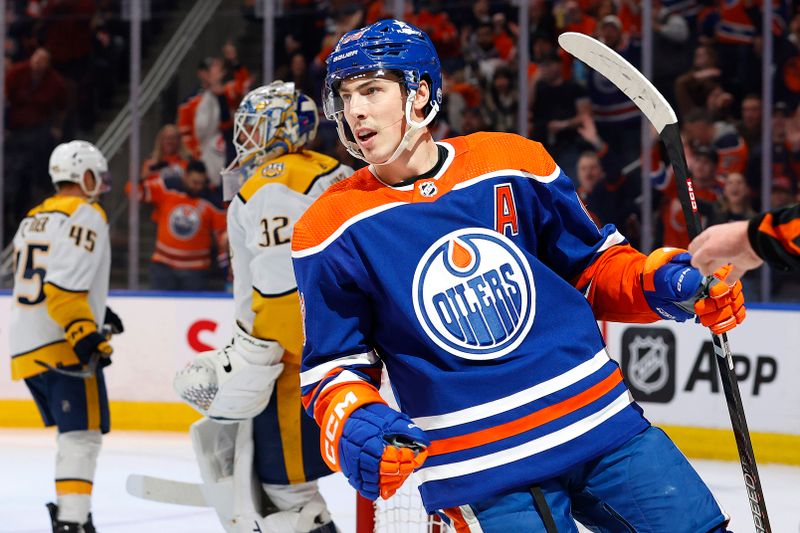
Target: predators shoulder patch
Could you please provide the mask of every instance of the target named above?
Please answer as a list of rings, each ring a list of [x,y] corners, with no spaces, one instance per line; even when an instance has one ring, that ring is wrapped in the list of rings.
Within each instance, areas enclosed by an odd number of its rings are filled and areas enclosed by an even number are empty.
[[[276,162],[265,165],[261,172],[263,177],[269,178],[273,178],[282,175],[285,169],[285,166],[283,162]]]

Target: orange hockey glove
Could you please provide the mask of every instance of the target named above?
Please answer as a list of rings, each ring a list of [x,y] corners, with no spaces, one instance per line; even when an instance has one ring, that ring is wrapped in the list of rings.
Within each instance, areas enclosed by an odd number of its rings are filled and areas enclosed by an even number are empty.
[[[399,443],[398,444],[386,446],[383,452],[380,465],[380,478],[379,482],[380,496],[384,499],[390,499],[413,471],[422,466],[428,455],[426,450],[416,443],[410,447]]]
[[[705,326],[710,328],[713,333],[719,335],[732,329],[742,322],[746,315],[741,280],[729,286],[726,281],[732,270],[732,266],[728,265],[716,271],[713,276],[719,281],[710,286],[707,297],[699,300],[695,303],[695,311],[700,322]]]

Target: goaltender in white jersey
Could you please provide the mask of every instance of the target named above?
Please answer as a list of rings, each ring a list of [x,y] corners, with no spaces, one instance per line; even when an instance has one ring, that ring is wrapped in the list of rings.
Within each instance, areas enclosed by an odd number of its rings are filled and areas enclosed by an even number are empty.
[[[228,234],[232,262],[236,316],[233,341],[228,347],[201,354],[176,376],[174,384],[179,396],[208,417],[194,424],[190,432],[204,483],[205,500],[214,506],[226,531],[268,531],[278,533],[332,533],[336,531],[315,480],[330,473],[319,453],[319,428],[303,411],[300,393],[299,369],[303,338],[300,304],[291,263],[291,236],[295,222],[328,186],[349,176],[353,170],[329,157],[304,148],[315,136],[318,123],[317,107],[309,97],[295,90],[294,84],[277,81],[247,94],[234,115],[234,139],[238,158],[223,175],[223,186],[230,203],[228,210]],[[231,441],[222,457],[218,450]]]
[[[48,504],[53,531],[60,533],[94,533],[90,510],[93,481],[102,435],[110,430],[108,401],[103,372],[112,350],[105,335],[97,331],[104,322],[115,332],[122,332],[121,320],[106,306],[111,258],[108,224],[105,213],[96,201],[107,174],[107,160],[93,144],[83,141],[73,141],[57,146],[50,157],[49,171],[57,193],[30,211],[21,223],[13,241],[16,259],[10,334],[12,379],[24,379],[39,409],[45,425],[58,427],[55,479],[57,502]],[[80,368],[88,363],[99,364],[94,371]],[[65,375],[80,372],[86,375]]]

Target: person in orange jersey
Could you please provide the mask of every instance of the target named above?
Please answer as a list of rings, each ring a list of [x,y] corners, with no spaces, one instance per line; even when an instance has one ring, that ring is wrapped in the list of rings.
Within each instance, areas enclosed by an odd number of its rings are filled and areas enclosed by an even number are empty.
[[[190,156],[181,143],[181,137],[178,128],[173,124],[165,124],[156,135],[153,151],[148,159],[143,162],[141,173],[141,180],[161,179],[165,181],[170,178],[176,177],[180,178],[185,174]]]
[[[225,266],[226,256],[225,231],[225,213],[200,196],[209,183],[205,167],[201,161],[193,160],[187,166],[186,172],[182,179],[185,193],[167,189],[161,179],[148,180],[139,185],[143,202],[152,204],[157,225],[157,238],[155,250],[151,259],[151,288],[158,290],[180,290],[197,291],[208,290],[207,274],[212,262],[211,251],[214,244],[219,253],[218,260],[221,266]],[[130,185],[125,189],[130,193]]]

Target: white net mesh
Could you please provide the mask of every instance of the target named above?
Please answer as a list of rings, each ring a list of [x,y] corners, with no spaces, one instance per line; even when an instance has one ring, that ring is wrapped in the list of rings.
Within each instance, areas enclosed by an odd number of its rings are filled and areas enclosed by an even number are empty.
[[[387,500],[378,499],[375,504],[375,523],[374,532],[379,533],[449,533],[453,531],[437,517],[427,515],[420,497],[415,476],[412,475],[403,485],[391,499]]]
[[[455,530],[449,528],[438,516],[428,516],[425,510],[419,493],[416,475],[411,475],[390,500],[379,499],[366,512],[374,511],[374,532],[379,533],[451,533]],[[389,383],[388,375],[384,367],[382,374],[382,381],[380,392],[382,396],[393,409],[400,410]]]

